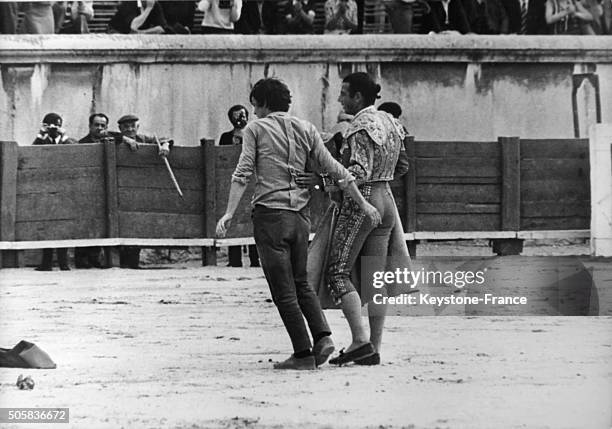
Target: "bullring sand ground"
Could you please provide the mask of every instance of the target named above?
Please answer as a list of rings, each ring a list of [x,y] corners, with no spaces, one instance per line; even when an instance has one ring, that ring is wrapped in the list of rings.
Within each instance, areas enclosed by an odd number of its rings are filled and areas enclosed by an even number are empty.
[[[380,367],[332,367],[327,364],[315,371],[272,371],[270,362],[284,359],[290,352],[289,342],[270,297],[260,268],[199,267],[197,260],[136,270],[112,269],[41,273],[28,268],[0,270],[0,347],[11,347],[23,338],[38,344],[58,363],[55,370],[0,369],[0,407],[69,407],[71,422],[50,427],[96,428],[291,428],[303,427],[354,428],[612,428],[612,260],[583,257],[578,258],[591,273],[597,292],[597,317],[537,316],[453,316],[389,317]],[[527,287],[538,290],[521,271],[548,258],[510,257],[503,263],[511,268],[505,292]],[[348,345],[349,330],[340,310],[325,310],[338,346]],[[31,375],[36,384],[32,391],[18,390],[14,384],[19,374]],[[34,428],[51,426],[32,424],[0,426]],[[551,251],[572,253],[571,245]],[[450,252],[459,259],[466,249]],[[490,251],[480,249],[475,252],[490,255]]]

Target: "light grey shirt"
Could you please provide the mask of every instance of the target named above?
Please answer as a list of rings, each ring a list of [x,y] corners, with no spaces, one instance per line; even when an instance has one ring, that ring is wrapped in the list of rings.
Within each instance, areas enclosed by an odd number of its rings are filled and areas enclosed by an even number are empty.
[[[232,176],[232,181],[246,184],[253,173],[256,177],[256,185],[252,201],[252,205],[261,205],[271,208],[299,211],[307,205],[310,197],[309,189],[300,189],[296,183],[297,174],[305,172],[309,157],[315,160],[343,186],[354,180],[350,172],[334,159],[324,145],[318,132],[313,124],[289,115],[284,112],[273,112],[263,118],[250,122],[243,131],[243,140],[242,151],[236,168]]]

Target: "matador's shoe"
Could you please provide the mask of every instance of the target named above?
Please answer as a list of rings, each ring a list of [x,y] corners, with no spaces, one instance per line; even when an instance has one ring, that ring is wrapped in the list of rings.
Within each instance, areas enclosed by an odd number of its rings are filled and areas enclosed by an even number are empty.
[[[349,352],[345,353],[342,349],[338,356],[330,360],[330,364],[341,365],[365,358],[366,358],[375,354],[374,346],[370,343],[367,343]]]

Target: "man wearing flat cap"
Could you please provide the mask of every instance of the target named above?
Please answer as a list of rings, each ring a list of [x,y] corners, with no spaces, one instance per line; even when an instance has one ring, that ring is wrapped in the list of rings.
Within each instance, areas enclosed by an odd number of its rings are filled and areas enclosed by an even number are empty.
[[[41,128],[32,145],[74,144],[78,142],[76,140],[67,136],[62,126],[63,122],[61,116],[55,113],[49,113],[44,116]],[[51,271],[53,260],[53,248],[47,248],[43,250],[42,263],[35,269],[39,271]],[[67,252],[68,248],[57,248],[57,257],[59,266],[61,270],[69,270]]]
[[[137,151],[139,144],[156,144],[156,137],[138,134],[139,124],[138,125],[139,118],[132,114],[128,114],[119,118],[118,123],[120,133],[124,136],[124,140],[129,146],[132,151]],[[120,246],[120,266],[126,268],[139,269],[140,247],[134,246]],[[169,156],[170,148],[173,144],[172,140],[165,138],[158,138],[161,144],[159,150],[159,155],[165,157]]]

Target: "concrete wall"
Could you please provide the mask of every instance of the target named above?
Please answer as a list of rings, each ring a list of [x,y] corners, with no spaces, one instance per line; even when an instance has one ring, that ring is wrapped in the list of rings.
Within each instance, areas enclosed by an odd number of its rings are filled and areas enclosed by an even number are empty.
[[[343,36],[149,36],[88,35],[84,36],[0,36],[0,140],[15,140],[21,145],[31,144],[45,112],[55,111],[62,115],[70,136],[81,137],[87,133],[87,116],[94,111],[105,112],[111,119],[113,130],[117,117],[133,112],[141,118],[141,131],[174,137],[178,145],[195,146],[202,137],[218,139],[219,134],[229,128],[226,112],[231,105],[240,103],[249,107],[248,94],[252,85],[263,76],[278,76],[287,82],[293,93],[292,113],[310,120],[323,130],[331,128],[340,109],[337,99],[343,76],[352,71],[368,71],[378,78],[383,88],[381,101],[395,100],[404,108],[403,122],[418,140],[495,140],[498,136],[515,135],[524,138],[574,138],[572,98],[574,73],[594,72],[599,78],[603,122],[612,122],[612,37],[420,36],[411,35]],[[580,124],[580,136],[585,137],[595,118],[595,90],[583,84],[577,91],[577,112]]]

